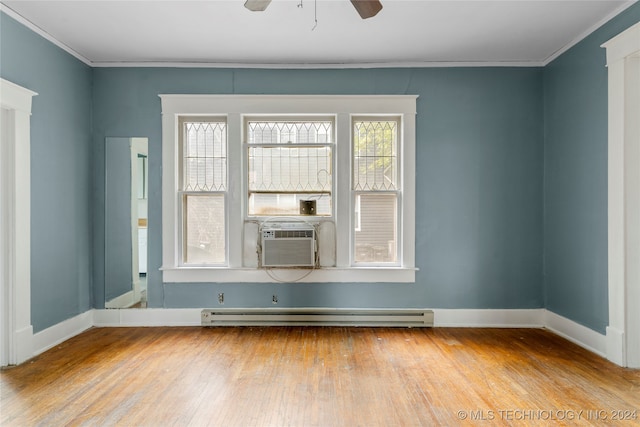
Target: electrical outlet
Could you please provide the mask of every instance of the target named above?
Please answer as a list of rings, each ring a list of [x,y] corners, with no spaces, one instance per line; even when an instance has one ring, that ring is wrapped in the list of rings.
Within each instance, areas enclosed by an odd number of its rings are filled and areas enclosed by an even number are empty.
[[[275,293],[272,297],[272,302],[273,304],[277,304],[278,302],[278,297]]]
[[[218,296],[218,301],[220,305],[223,305],[224,303],[224,293],[219,293]]]

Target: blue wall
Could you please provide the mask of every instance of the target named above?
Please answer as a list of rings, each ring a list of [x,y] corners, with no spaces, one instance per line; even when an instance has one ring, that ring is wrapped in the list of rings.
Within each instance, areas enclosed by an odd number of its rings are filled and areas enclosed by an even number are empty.
[[[0,77],[39,93],[33,100],[31,124],[31,275],[32,324],[36,332],[91,309],[91,267],[92,263],[91,236],[92,209],[90,194],[92,152],[91,147],[92,109],[92,69],[4,14],[0,12]]]
[[[600,45],[640,20],[640,4],[636,4],[606,24],[544,68],[544,121],[545,125],[544,188],[545,195],[544,216],[544,306],[554,312],[602,333],[608,324],[607,243],[607,117],[608,76],[606,66],[606,52]]]
[[[375,70],[276,70],[97,68],[94,72],[94,102],[95,204],[104,200],[104,139],[111,136],[145,136],[149,138],[149,305],[155,307],[190,307],[217,306],[217,292],[225,292],[225,307],[249,307],[270,306],[273,292],[279,295],[279,306],[492,308],[542,308],[542,241],[543,103],[542,70],[535,68],[381,69]],[[159,96],[163,93],[319,94],[418,94],[417,137],[417,196],[416,249],[418,271],[415,284],[163,284],[158,269],[161,264],[161,121]],[[104,215],[96,208],[95,234],[103,234]],[[98,236],[94,248],[97,264],[104,258]],[[96,296],[103,287],[103,275],[95,274],[94,282]]]
[[[217,306],[216,293],[225,291],[225,306],[268,306],[273,292],[278,293],[281,306],[485,308],[531,308],[544,307],[602,333],[607,323],[607,259],[606,190],[607,76],[600,44],[640,20],[640,4],[636,4],[545,68],[462,68],[346,70],[275,70],[103,68],[91,69],[1,13],[0,76],[40,93],[34,100],[32,123],[32,320],[36,332],[94,307],[104,307],[104,182],[105,137],[149,137],[149,305],[153,307],[188,307]],[[417,124],[417,199],[416,248],[418,272],[416,284],[161,284],[161,122],[159,93],[344,94],[419,94]]]

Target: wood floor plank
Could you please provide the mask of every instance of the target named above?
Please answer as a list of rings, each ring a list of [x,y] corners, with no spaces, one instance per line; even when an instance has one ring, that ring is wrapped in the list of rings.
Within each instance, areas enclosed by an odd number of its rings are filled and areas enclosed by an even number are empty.
[[[507,329],[295,327],[236,327],[214,328],[180,327],[172,328],[94,328],[19,366],[5,369],[0,373],[0,425],[5,426],[257,426],[346,426],[567,425],[640,425],[640,371],[619,367],[547,331],[538,329]]]

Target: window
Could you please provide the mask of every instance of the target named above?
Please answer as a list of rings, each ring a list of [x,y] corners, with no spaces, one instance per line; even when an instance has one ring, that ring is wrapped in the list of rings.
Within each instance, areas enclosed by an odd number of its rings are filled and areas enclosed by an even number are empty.
[[[227,149],[226,124],[224,119],[180,117],[180,133],[182,160],[181,186],[180,197],[183,209],[183,241],[182,260],[183,264],[204,264],[224,265],[226,261],[226,205],[225,201],[227,188]]]
[[[333,118],[312,118],[299,119],[291,118],[250,118],[246,120],[248,179],[248,216],[268,216],[299,215],[301,200],[316,200],[316,214],[323,216],[332,216],[332,149],[334,138]]]
[[[354,118],[352,135],[353,143],[353,177],[352,182],[357,218],[354,225],[354,263],[386,263],[395,264],[398,259],[397,247],[398,237],[398,218],[402,216],[398,211],[400,206],[397,202],[401,193],[398,177],[398,129],[399,119],[374,118],[368,119]]]
[[[161,95],[163,118],[163,281],[168,282],[268,282],[275,280],[255,263],[259,224],[277,217],[302,219],[315,225],[319,236],[320,266],[303,279],[309,282],[413,282],[415,278],[414,244],[415,150],[415,96],[327,96]],[[300,210],[315,201],[316,215],[303,217]],[[284,277],[291,271],[279,271]]]

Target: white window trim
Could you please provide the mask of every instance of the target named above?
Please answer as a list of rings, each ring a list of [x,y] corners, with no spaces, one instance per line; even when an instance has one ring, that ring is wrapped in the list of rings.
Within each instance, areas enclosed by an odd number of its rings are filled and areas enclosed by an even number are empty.
[[[408,159],[402,166],[401,180],[404,205],[400,222],[403,238],[400,250],[402,266],[351,267],[351,229],[353,218],[353,203],[350,191],[339,191],[334,196],[336,218],[350,218],[336,222],[336,267],[315,269],[299,282],[401,282],[410,283],[415,281],[415,160],[415,133],[416,95],[185,95],[161,94],[163,147],[162,209],[163,255],[163,283],[218,282],[275,282],[263,269],[243,267],[243,238],[229,240],[228,267],[180,266],[179,249],[179,232],[181,227],[179,213],[178,187],[179,181],[177,163],[179,159],[178,128],[178,115],[214,115],[227,117],[228,159],[243,159],[242,128],[243,117],[253,115],[307,115],[334,115],[336,119],[336,132],[339,138],[343,135],[351,135],[352,116],[379,115],[401,115],[401,133],[403,140],[401,158]],[[334,188],[351,188],[351,141],[337,140],[335,145],[337,162],[334,177]],[[243,167],[228,167],[228,206],[242,206],[241,212],[246,212],[242,173]],[[243,215],[228,214],[228,229],[232,235],[243,230]],[[275,275],[283,281],[293,280],[309,270],[276,269]]]
[[[2,197],[0,205],[2,209],[0,227],[2,246],[0,257],[0,273],[3,284],[1,302],[2,329],[0,339],[4,340],[1,364],[19,364],[33,356],[33,328],[31,322],[30,261],[30,122],[32,99],[37,93],[0,78],[0,107],[6,110],[7,126],[3,131],[7,133],[3,141],[0,170],[3,174],[0,180],[2,186],[0,193]]]

